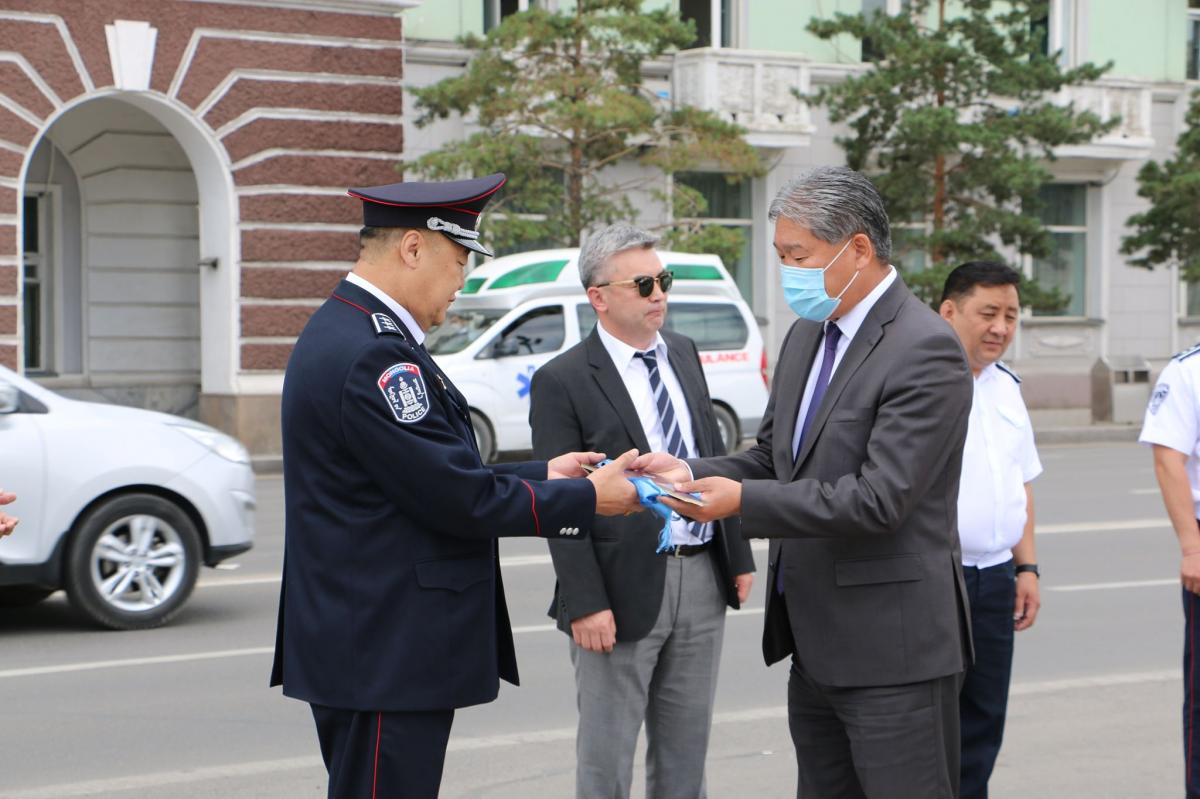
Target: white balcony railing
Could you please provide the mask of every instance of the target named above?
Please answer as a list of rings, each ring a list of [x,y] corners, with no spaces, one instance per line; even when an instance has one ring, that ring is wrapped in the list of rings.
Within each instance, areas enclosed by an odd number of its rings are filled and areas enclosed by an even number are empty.
[[[755,146],[776,148],[808,146],[814,129],[808,104],[801,97],[808,95],[811,81],[810,62],[802,56],[758,51],[701,48],[678,52],[674,60],[672,97],[676,105],[688,105],[710,111],[747,129],[746,141]]]
[[[1059,155],[1105,159],[1139,159],[1148,157],[1154,143],[1151,128],[1152,88],[1149,84],[1109,80],[1066,88],[1056,96],[1055,102],[1062,104],[1073,103],[1077,111],[1090,111],[1106,122],[1119,117],[1119,121],[1111,131],[1087,144],[1059,148]]]

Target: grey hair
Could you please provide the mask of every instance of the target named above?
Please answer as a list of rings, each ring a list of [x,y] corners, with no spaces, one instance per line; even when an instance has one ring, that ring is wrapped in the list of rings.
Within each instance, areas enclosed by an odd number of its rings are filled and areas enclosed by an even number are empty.
[[[585,288],[595,285],[599,282],[610,258],[624,251],[637,248],[646,249],[653,248],[658,241],[658,237],[644,230],[625,223],[618,223],[601,229],[588,236],[580,251],[578,265],[581,282]]]
[[[885,264],[889,262],[891,253],[890,223],[880,194],[870,180],[860,173],[843,166],[824,166],[812,169],[788,181],[780,190],[770,205],[768,217],[773,223],[781,216],[809,230],[817,239],[835,244],[862,232],[869,238],[879,261]]]

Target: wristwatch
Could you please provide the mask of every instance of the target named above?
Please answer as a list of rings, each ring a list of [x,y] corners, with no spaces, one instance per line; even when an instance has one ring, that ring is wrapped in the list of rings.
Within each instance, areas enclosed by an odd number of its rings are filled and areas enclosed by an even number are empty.
[[[1035,562],[1031,564],[1020,564],[1016,566],[1014,571],[1015,575],[1018,575],[1025,572],[1030,572],[1040,580],[1040,574],[1038,566]]]

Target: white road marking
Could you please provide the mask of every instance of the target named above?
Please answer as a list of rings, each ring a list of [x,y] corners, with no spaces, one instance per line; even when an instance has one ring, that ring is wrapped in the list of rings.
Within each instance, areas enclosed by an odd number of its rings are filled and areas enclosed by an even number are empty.
[[[1136,495],[1158,495],[1161,490],[1157,487],[1152,488],[1145,488],[1131,489],[1129,493]]]
[[[134,666],[180,663],[269,654],[273,654],[274,646],[212,651],[173,655],[155,656],[114,660],[90,661],[67,664],[0,670],[0,679],[77,672],[111,668],[124,668]]]
[[[1059,586],[1045,586],[1044,590],[1048,591],[1069,592],[1074,592],[1100,590],[1111,590],[1150,587],[1171,586],[1180,587],[1180,580],[1177,578],[1146,580],[1065,585]]]
[[[1166,528],[1170,528],[1170,521],[1166,516],[1157,518],[1109,521],[1101,521],[1053,524],[1046,525],[1038,524],[1035,529],[1036,535],[1090,532],[1101,532],[1147,530]]]
[[[1036,535],[1070,534],[1075,533],[1136,531],[1166,529],[1171,526],[1168,517],[1112,521],[1078,522],[1054,524],[1039,524],[1036,530]],[[197,588],[248,586],[277,583],[281,580],[280,575],[264,573],[225,578],[221,577],[206,578],[197,582]],[[500,556],[501,567],[515,568],[519,567],[552,565],[550,554]],[[767,552],[770,541],[757,539],[751,542],[751,550],[758,552]]]
[[[214,766],[58,784],[1,792],[1,799],[65,799],[121,792],[143,791],[181,785],[242,779],[262,775],[311,770],[317,778],[323,777],[323,764],[319,756],[308,756],[225,764]],[[1041,695],[1073,690],[1178,681],[1182,678],[1179,670],[1155,671],[1105,675],[1013,684],[1010,694],[1017,697]],[[576,728],[572,726],[495,735],[451,738],[447,750],[456,752],[498,749],[532,744],[563,743],[575,740]],[[786,701],[774,705],[714,714],[713,726],[787,719]]]

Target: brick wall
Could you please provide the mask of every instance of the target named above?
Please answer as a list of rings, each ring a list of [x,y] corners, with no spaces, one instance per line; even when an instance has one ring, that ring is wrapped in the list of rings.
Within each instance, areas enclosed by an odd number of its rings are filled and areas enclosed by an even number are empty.
[[[355,257],[359,204],[344,194],[345,187],[399,180],[395,167],[403,147],[401,21],[390,13],[362,13],[363,2],[347,3],[346,13],[256,4],[185,2],[181,0],[0,0],[0,104],[0,364],[16,368],[20,344],[18,216],[19,173],[48,119],[62,108],[115,85],[105,27],[117,20],[143,21],[157,30],[148,90],[189,108],[223,145],[238,196],[241,245],[240,369],[244,371],[282,370],[297,332]]]

